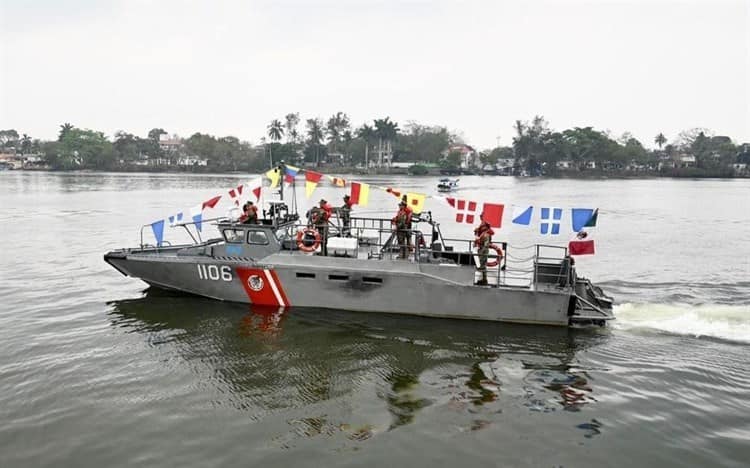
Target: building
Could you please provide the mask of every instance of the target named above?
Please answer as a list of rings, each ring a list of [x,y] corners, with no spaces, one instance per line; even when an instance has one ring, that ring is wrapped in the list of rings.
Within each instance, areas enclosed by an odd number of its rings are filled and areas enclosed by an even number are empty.
[[[170,136],[162,133],[159,137],[159,146],[162,151],[166,154],[173,154],[177,152],[181,149],[183,145],[182,140],[178,135],[174,135]]]

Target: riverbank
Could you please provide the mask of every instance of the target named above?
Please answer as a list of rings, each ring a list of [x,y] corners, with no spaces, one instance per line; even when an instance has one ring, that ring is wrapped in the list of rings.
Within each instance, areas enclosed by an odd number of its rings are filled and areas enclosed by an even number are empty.
[[[552,174],[544,174],[537,176],[516,175],[485,171],[473,170],[443,170],[431,167],[426,173],[414,174],[407,168],[373,168],[368,171],[361,168],[345,166],[325,166],[319,167],[300,168],[319,171],[331,175],[356,175],[430,177],[441,176],[458,176],[513,177],[525,178],[532,177],[556,179],[641,179],[664,178],[719,179],[745,179],[750,178],[750,172],[735,174],[727,174],[726,170],[716,171],[693,168],[674,169],[660,172],[650,171],[598,171],[594,170],[586,171],[558,171]],[[7,171],[78,173],[134,173],[199,174],[204,175],[262,173],[266,170],[221,170],[202,166],[191,168],[159,167],[124,167],[98,170],[92,169],[67,170],[44,168],[5,169]]]

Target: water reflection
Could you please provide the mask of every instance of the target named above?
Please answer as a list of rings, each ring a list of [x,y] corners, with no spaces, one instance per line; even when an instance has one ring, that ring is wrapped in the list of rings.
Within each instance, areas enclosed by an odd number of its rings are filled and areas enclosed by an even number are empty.
[[[311,437],[340,432],[352,440],[366,440],[374,434],[409,424],[433,407],[466,416],[466,431],[486,428],[498,414],[511,407],[546,413],[561,409],[574,411],[597,400],[585,369],[579,367],[575,353],[608,339],[608,332],[599,330],[579,330],[341,312],[331,310],[255,308],[150,290],[142,299],[111,302],[111,324],[122,330],[143,335],[145,342],[162,353],[179,355],[203,382],[212,382],[219,388],[217,404],[230,404],[249,413],[252,419],[261,419],[270,414],[291,413],[287,421],[296,437]]]

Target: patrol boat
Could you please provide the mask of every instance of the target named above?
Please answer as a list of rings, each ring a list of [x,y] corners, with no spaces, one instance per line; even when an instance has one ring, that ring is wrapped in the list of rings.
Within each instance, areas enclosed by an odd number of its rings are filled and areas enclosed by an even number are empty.
[[[488,285],[477,286],[477,254],[473,247],[473,239],[450,239],[443,236],[438,222],[427,212],[414,217],[406,249],[400,248],[389,218],[351,217],[347,226],[342,223],[345,217],[331,216],[327,235],[323,235],[287,207],[283,199],[270,202],[257,224],[242,224],[230,218],[212,219],[221,237],[203,241],[193,223],[178,224],[193,237],[193,243],[170,246],[144,245],[142,226],[140,247],[109,251],[103,259],[124,275],[140,279],[153,287],[184,292],[213,299],[266,306],[322,308],[449,318],[566,326],[571,325],[603,325],[613,318],[612,299],[588,279],[577,276],[573,260],[564,246],[536,245],[527,265],[508,260],[514,257],[513,247],[504,242],[493,245],[487,266]],[[323,255],[320,243],[327,237],[327,254]],[[404,249],[408,251],[407,259],[398,258]]]

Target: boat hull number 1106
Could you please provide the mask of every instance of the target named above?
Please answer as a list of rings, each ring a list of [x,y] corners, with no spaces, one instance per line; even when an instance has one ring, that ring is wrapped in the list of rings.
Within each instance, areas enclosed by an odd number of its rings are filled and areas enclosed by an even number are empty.
[[[199,278],[203,280],[224,281],[232,281],[233,277],[231,267],[224,265],[225,266],[211,265],[197,264]]]

